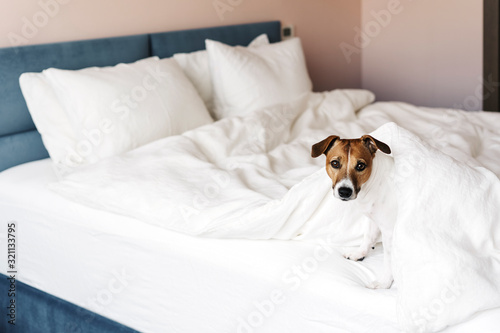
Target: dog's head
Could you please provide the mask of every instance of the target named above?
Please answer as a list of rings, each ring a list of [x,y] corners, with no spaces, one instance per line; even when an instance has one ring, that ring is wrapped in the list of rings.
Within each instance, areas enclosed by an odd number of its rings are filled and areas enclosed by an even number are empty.
[[[365,135],[358,139],[341,139],[337,136],[332,135],[312,146],[311,156],[315,158],[323,154],[326,154],[326,170],[329,176],[332,180],[332,189],[336,198],[346,201],[356,199],[361,187],[369,178],[371,174],[373,158],[378,149],[387,154],[391,153],[389,146],[384,143],[377,140],[369,135]]]

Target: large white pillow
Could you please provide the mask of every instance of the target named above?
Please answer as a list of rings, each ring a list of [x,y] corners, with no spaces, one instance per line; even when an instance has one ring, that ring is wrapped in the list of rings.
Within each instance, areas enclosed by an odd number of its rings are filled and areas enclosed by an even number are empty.
[[[203,102],[195,89],[175,60],[152,57],[130,64],[121,64],[111,67],[93,67],[80,70],[63,70],[51,68],[40,73],[26,73],[20,76],[20,84],[30,112],[51,157],[58,166],[63,166],[70,169],[127,151],[163,137],[179,134],[190,129],[213,122]]]
[[[174,58],[179,64],[188,78],[189,78],[197,90],[203,100],[209,111],[213,111],[213,91],[209,65],[208,54],[206,50],[202,50],[189,53],[182,53],[174,54]],[[267,34],[261,34],[254,39],[247,47],[256,47],[269,44],[269,40]]]
[[[301,43],[299,38],[293,38],[282,42],[252,48],[234,47],[215,41],[207,40],[206,45],[209,57],[209,62],[214,92],[214,112],[217,119],[234,115],[238,115],[275,104],[289,102],[304,93],[312,91],[312,84],[307,69]]]

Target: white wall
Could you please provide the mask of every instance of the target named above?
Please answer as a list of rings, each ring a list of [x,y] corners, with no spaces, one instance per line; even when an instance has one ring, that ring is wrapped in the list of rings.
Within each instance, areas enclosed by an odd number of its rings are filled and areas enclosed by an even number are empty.
[[[362,14],[363,30],[366,34],[362,46],[361,75],[362,87],[374,91],[378,100],[398,100],[424,106],[461,108],[471,110],[481,109],[482,105],[482,47],[483,21],[482,16],[483,0],[362,0]]]

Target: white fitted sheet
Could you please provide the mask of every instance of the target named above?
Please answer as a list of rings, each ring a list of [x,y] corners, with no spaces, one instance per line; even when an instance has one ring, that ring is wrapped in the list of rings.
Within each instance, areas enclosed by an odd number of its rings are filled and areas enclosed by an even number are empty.
[[[191,237],[147,224],[134,219],[88,208],[65,199],[46,189],[46,185],[56,179],[49,160],[42,160],[18,166],[0,173],[0,206],[2,225],[15,220],[18,224],[17,238],[19,280],[39,289],[143,332],[307,332],[398,332],[396,317],[396,286],[390,290],[370,290],[363,287],[382,267],[381,249],[360,264],[345,260],[336,250],[313,243],[290,241],[219,240]],[[500,323],[500,311],[494,310],[478,314],[473,320],[451,328],[446,332],[493,331]],[[5,240],[6,226],[0,229],[0,239]],[[2,262],[6,262],[5,251],[1,251]],[[0,272],[6,274],[6,269],[2,265]]]

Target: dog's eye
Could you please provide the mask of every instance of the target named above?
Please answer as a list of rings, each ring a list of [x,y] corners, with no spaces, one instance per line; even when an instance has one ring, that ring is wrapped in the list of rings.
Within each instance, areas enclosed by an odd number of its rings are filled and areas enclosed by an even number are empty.
[[[334,160],[332,161],[331,162],[331,166],[336,169],[340,168],[340,164],[338,160]]]
[[[356,168],[354,168],[358,171],[361,171],[365,170],[366,166],[367,165],[361,162],[359,162],[356,166]]]

